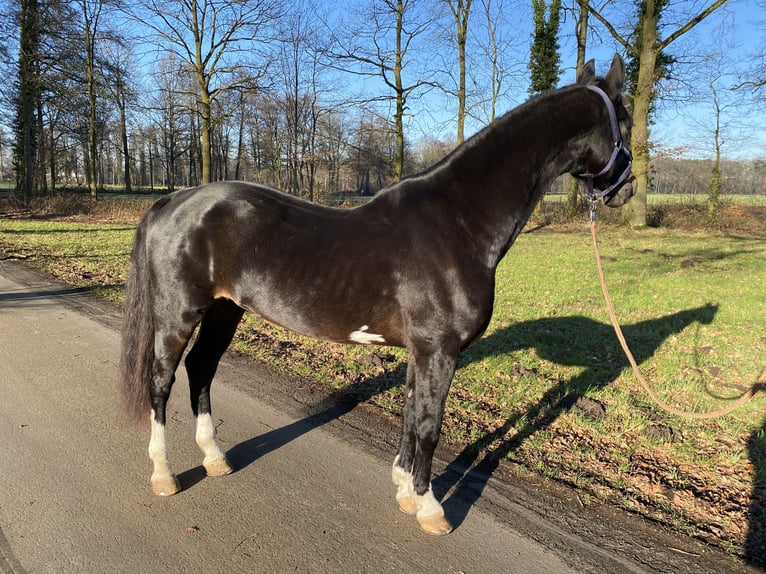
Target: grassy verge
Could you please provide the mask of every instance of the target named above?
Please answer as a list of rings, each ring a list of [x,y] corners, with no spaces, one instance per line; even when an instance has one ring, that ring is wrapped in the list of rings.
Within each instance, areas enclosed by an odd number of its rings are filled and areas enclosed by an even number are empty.
[[[577,232],[560,233],[545,231],[523,234],[498,269],[496,309],[486,335],[463,354],[448,402],[443,436],[469,460],[508,459],[579,488],[585,504],[592,498],[609,501],[738,552],[765,539],[766,517],[762,506],[766,474],[765,396],[761,395],[733,415],[710,421],[693,421],[667,415],[649,402],[629,368],[606,317],[594,265],[589,235],[580,225]],[[766,297],[766,234],[729,234],[658,229],[637,233],[611,226],[599,232],[608,282],[625,334],[642,368],[667,403],[703,412],[742,392],[766,367]],[[235,347],[281,370],[359,395],[393,417],[399,413],[405,353],[399,350],[333,345],[302,338],[248,316],[238,332]],[[8,257],[21,259],[78,286],[92,287],[111,300],[120,302],[134,226],[46,220],[0,219],[0,249]]]

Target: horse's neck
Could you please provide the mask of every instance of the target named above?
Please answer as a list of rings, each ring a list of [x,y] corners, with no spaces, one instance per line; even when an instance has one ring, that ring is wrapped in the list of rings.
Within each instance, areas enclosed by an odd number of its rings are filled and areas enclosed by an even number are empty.
[[[577,143],[592,126],[588,119],[587,98],[578,97],[574,88],[557,91],[541,96],[522,105],[482,131],[435,168],[431,174],[449,204],[460,210],[460,217],[471,229],[468,233],[479,234],[486,243],[487,257],[496,264],[515,239],[530,216],[535,206],[557,177],[571,169],[578,154]]]

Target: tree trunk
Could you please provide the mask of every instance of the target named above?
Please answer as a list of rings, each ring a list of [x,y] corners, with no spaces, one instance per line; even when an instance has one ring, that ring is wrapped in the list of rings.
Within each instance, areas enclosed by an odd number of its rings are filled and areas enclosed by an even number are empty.
[[[116,102],[118,106],[120,118],[121,139],[122,147],[125,191],[128,193],[132,192],[130,165],[129,147],[126,114],[126,101],[125,88],[121,71],[118,66],[116,73]]]
[[[577,19],[575,27],[575,32],[577,44],[576,77],[579,75],[585,64],[586,56],[588,26],[589,6],[589,0],[577,0],[578,8]],[[573,217],[577,212],[580,201],[580,181],[573,177],[568,178],[566,205],[566,212],[569,217]]]
[[[459,76],[458,81],[457,142],[460,145],[464,140],[464,128],[466,113],[466,47],[468,22],[472,0],[457,0],[456,6],[450,5],[456,25],[456,34],[458,53]]]
[[[394,179],[398,181],[402,177],[404,169],[404,135],[403,120],[406,96],[402,80],[402,62],[403,56],[402,39],[403,29],[404,7],[401,0],[398,0],[396,14],[396,41],[394,71],[395,93],[395,103],[394,124],[396,148],[396,152],[394,164]]]
[[[19,21],[20,29],[18,75],[18,93],[16,105],[16,138],[14,152],[16,183],[16,191],[21,193],[25,202],[33,197],[35,189],[35,164],[37,153],[37,135],[35,109],[40,97],[39,58],[39,50],[40,36],[38,4],[37,0],[22,0],[19,4]]]
[[[90,13],[87,0],[82,0],[81,4],[83,13],[83,27],[86,52],[85,56],[86,90],[88,105],[87,149],[89,154],[88,171],[88,181],[90,190],[91,200],[95,202],[98,198],[97,188],[98,184],[98,157],[96,124],[97,120],[97,97],[95,52],[96,48],[96,33],[99,5],[93,14]]]
[[[639,46],[621,37],[614,27],[597,11],[592,10],[593,15],[607,28],[615,39],[638,58],[638,74],[633,91],[633,127],[631,137],[631,144],[633,156],[633,173],[636,179],[634,185],[635,195],[623,209],[623,219],[632,227],[643,227],[647,225],[647,205],[649,154],[649,132],[648,123],[654,87],[657,80],[657,58],[665,48],[697,25],[724,4],[728,0],[716,0],[660,42],[658,36],[658,24],[662,9],[667,3],[663,0],[643,0],[639,7],[640,22],[640,33],[634,36],[641,39]]]
[[[36,140],[38,143],[38,152],[35,161],[35,169],[36,175],[35,180],[38,182],[37,187],[41,196],[46,196],[48,193],[45,154],[45,146],[46,140],[45,135],[43,106],[42,99],[38,99],[37,104],[37,126],[38,132]]]
[[[242,159],[244,152],[245,115],[245,104],[243,92],[239,91],[239,119],[237,149],[236,155],[235,170],[234,176],[235,180],[242,180],[241,167]]]
[[[647,209],[649,161],[649,116],[655,81],[657,50],[657,27],[660,14],[655,0],[645,0],[645,15],[642,24],[642,40],[637,81],[634,88],[633,101],[633,126],[631,134],[631,149],[633,156],[633,173],[635,177],[635,196],[623,207],[623,218],[633,229],[647,226]]]
[[[714,136],[715,156],[714,163],[711,174],[710,185],[707,204],[707,211],[708,221],[712,223],[718,214],[720,203],[720,195],[722,178],[721,169],[721,107],[714,82],[710,81],[710,86],[713,98],[715,113],[715,123]]]
[[[57,182],[57,177],[56,156],[55,152],[56,140],[53,129],[50,129],[49,148],[49,160],[51,176],[51,193],[55,195]]]
[[[211,183],[212,150],[211,143],[211,132],[212,128],[211,121],[211,99],[204,81],[200,77],[200,134],[201,172],[200,185]]]

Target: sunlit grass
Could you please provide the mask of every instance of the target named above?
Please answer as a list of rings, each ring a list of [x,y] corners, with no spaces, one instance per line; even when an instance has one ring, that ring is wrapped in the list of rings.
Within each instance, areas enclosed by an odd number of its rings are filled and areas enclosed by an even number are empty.
[[[127,271],[127,265],[135,227],[122,225],[104,225],[50,221],[31,221],[11,220],[0,222],[0,245],[6,252],[7,257],[25,261],[73,285],[80,287],[89,287],[114,302],[120,301]]]

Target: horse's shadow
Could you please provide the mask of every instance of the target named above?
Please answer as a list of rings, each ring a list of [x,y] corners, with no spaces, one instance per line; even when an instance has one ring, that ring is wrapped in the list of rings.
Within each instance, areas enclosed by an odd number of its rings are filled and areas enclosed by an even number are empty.
[[[473,361],[497,353],[534,347],[541,358],[561,365],[587,367],[579,375],[554,385],[525,413],[511,417],[502,425],[464,448],[460,453],[433,482],[435,492],[442,497],[454,487],[454,493],[444,502],[445,512],[456,527],[462,523],[468,511],[481,494],[493,473],[505,457],[538,431],[552,424],[560,414],[571,407],[590,390],[611,384],[629,364],[613,332],[611,325],[580,316],[570,316],[539,319],[515,324],[480,341],[466,352],[466,360]],[[707,324],[712,321],[718,309],[716,305],[707,305],[622,327],[638,364],[651,356],[667,338],[682,331],[695,322]],[[509,439],[502,439],[514,427],[518,431]],[[526,421],[520,425],[522,415]]]
[[[308,407],[310,414],[302,419],[280,428],[275,429],[237,444],[227,452],[227,456],[235,471],[241,470],[267,454],[296,439],[312,430],[338,419],[352,411],[358,405],[385,391],[403,383],[406,372],[406,364],[398,364],[393,369],[382,374],[356,383],[343,390],[334,392],[315,405]]]
[[[745,547],[745,556],[747,561],[755,566],[762,568],[766,568],[766,424],[760,429],[753,433],[748,442],[747,447],[748,453],[756,471],[748,514],[748,532]]]
[[[524,416],[529,422],[509,440],[498,441],[512,428],[517,427],[520,416],[511,417],[499,428],[468,445],[433,481],[434,492],[440,497],[454,489],[451,496],[444,502],[445,513],[455,527],[461,525],[470,508],[479,497],[502,459],[540,429],[546,427],[590,389],[607,385],[614,381],[628,364],[609,325],[580,316],[568,316],[519,322],[482,339],[465,351],[461,357],[461,366],[491,355],[534,347],[541,358],[563,365],[588,367],[582,373],[549,389]],[[399,364],[394,371],[358,383],[323,400],[306,418],[239,443],[230,449],[227,455],[235,470],[239,471],[269,453],[312,430],[339,418],[383,391],[403,383],[406,371],[405,364]],[[714,304],[700,307],[622,327],[636,359],[639,363],[651,356],[667,338],[682,331],[694,322],[711,323],[718,309]]]

